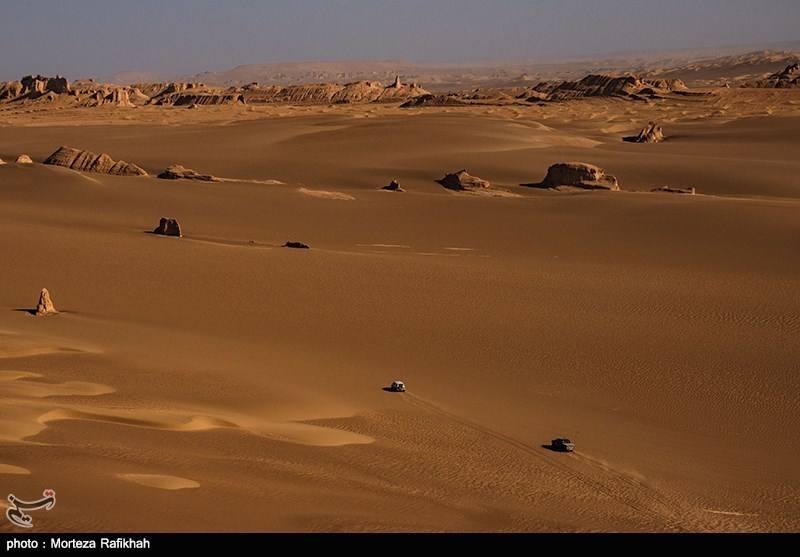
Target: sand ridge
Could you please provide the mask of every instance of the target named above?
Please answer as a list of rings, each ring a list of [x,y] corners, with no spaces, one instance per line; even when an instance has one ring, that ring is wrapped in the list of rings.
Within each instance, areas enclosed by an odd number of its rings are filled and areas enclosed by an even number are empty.
[[[118,474],[117,477],[126,481],[154,488],[166,490],[195,489],[201,487],[198,482],[185,478],[170,475],[148,474],[131,474]]]

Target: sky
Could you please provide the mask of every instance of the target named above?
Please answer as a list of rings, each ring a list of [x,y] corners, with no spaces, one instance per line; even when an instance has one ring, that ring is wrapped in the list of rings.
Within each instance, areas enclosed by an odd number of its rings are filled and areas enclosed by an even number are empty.
[[[148,71],[187,76],[206,71],[222,71],[244,64],[299,61],[400,59],[421,63],[508,59],[582,58],[621,52],[659,51],[800,40],[800,0],[123,0],[0,0],[0,80],[13,80],[29,74],[64,75],[72,79],[104,76],[123,71]]]

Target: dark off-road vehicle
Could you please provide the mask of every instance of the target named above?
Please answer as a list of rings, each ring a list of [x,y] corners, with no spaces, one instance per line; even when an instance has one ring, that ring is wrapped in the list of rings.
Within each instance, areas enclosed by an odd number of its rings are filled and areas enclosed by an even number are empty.
[[[390,390],[391,390],[395,392],[405,392],[405,385],[403,381],[393,381],[391,385]]]
[[[575,446],[569,439],[565,438],[558,438],[551,441],[551,449],[555,451],[564,452],[570,452],[574,451]]]

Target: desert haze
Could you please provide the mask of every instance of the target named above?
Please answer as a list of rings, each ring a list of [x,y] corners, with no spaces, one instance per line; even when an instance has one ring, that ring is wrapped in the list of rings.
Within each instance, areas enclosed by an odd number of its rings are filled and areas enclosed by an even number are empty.
[[[590,73],[543,81],[470,79],[445,89],[407,78],[320,83],[106,83],[39,75],[0,84],[0,397],[0,505],[8,509],[7,494],[37,499],[45,488],[56,490],[57,506],[30,512],[38,532],[793,532],[800,528],[800,98],[796,52],[751,52],[642,72]],[[575,451],[553,451],[556,438],[569,438]],[[21,531],[4,519],[0,532]],[[388,388],[399,379],[405,392]]]

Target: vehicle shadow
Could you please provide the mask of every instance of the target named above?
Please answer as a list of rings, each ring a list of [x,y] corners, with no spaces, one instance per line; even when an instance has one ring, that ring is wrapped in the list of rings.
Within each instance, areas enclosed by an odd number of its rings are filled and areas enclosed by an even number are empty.
[[[550,444],[542,444],[541,447],[545,449],[549,450],[553,452],[562,452],[555,448]]]
[[[401,391],[396,391],[390,387],[383,387],[382,390],[388,392],[403,392]]]

